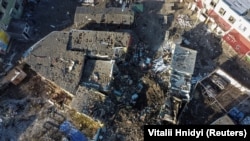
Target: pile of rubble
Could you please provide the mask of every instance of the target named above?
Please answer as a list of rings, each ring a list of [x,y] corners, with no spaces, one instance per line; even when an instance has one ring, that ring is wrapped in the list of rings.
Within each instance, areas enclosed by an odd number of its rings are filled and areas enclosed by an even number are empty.
[[[192,27],[191,20],[188,15],[186,15],[180,14],[179,16],[178,14],[176,21],[177,19],[177,22],[181,28],[191,28]]]

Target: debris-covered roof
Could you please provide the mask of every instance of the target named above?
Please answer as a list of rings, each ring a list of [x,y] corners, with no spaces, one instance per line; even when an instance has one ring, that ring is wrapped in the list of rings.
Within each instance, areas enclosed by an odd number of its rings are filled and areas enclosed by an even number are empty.
[[[114,61],[113,60],[109,61],[99,60],[88,59],[86,62],[86,63],[85,67],[84,67],[82,84],[88,87],[92,87],[102,91],[107,91],[109,88],[110,82],[112,77]]]
[[[130,43],[130,34],[123,32],[116,32],[96,31],[78,30],[74,30],[70,32],[60,32],[56,31],[51,33],[41,40],[32,46],[24,55],[26,63],[30,65],[33,69],[43,76],[52,81],[64,89],[74,94],[79,83],[81,78],[84,66],[85,55],[96,56],[106,56],[110,58],[114,55],[114,47],[128,47]],[[108,74],[109,77],[112,73],[112,63],[109,61],[96,61],[96,64],[89,69],[99,69],[99,73],[102,78],[103,76],[102,74]],[[107,84],[109,78],[107,79],[100,79],[98,84],[105,85]],[[88,68],[85,68],[85,76],[92,76],[92,71],[90,74]],[[103,67],[105,63],[108,68],[107,73]],[[93,61],[86,61],[89,65],[93,63]]]
[[[54,82],[61,87],[66,90],[72,93],[74,93],[80,81],[81,75],[82,70],[84,62],[84,54],[81,52],[79,52],[67,50],[67,45],[69,37],[69,33],[67,32],[58,32],[56,31],[51,33],[34,45],[32,48],[34,48],[26,58],[25,60],[28,65],[32,66],[30,67],[40,74],[50,80]]]
[[[122,11],[122,9],[120,8],[111,7],[111,8],[84,7],[77,7],[76,10],[74,19],[74,23],[78,26],[84,25],[90,22],[100,23],[111,24],[118,24],[131,25],[134,21],[134,12],[126,8]]]
[[[172,61],[171,66],[173,69],[174,70],[180,72],[189,74],[193,74],[196,60],[196,57],[197,51],[187,48],[179,46],[180,45],[176,45],[176,49],[175,47],[173,58]]]
[[[110,98],[103,94],[99,92],[92,89],[90,89],[90,90],[83,86],[79,86],[76,95],[71,104],[73,108],[77,109],[78,111],[82,111],[83,113],[92,117],[93,118],[102,122],[106,122],[105,121],[108,115],[105,113],[114,112],[114,109],[115,105],[110,99]]]
[[[79,50],[83,51],[87,53],[91,52],[92,53],[88,55],[100,56],[104,56],[111,57],[114,55],[114,48],[117,47],[128,47],[130,43],[131,37],[129,33],[123,32],[113,32],[101,31],[81,30],[72,30],[71,35],[71,43],[70,48],[73,50]]]

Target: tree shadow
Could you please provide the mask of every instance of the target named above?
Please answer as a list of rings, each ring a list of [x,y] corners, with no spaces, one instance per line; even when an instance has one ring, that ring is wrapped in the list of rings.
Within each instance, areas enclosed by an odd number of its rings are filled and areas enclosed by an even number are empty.
[[[189,30],[184,32],[182,36],[182,41],[181,45],[182,45],[188,48],[193,49],[197,51],[197,56],[195,68],[194,76],[201,75],[203,76],[213,71],[217,66],[216,59],[219,58],[223,51],[223,50],[221,42],[221,38],[214,33],[213,32],[209,32],[209,28],[206,24],[202,23],[200,23],[197,25]]]

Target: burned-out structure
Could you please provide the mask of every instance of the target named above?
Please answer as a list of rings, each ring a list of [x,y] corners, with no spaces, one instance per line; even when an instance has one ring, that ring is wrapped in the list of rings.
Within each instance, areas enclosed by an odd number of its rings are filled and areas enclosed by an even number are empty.
[[[249,110],[246,110],[249,105],[249,99],[250,90],[241,84],[223,70],[220,68],[218,68],[204,78],[197,82],[193,92],[192,99],[187,105],[187,108],[184,112],[182,122],[186,124],[185,122],[194,123],[193,121],[184,121],[185,116],[199,117],[203,117],[195,121],[198,125],[200,123],[207,124],[216,124],[217,121],[223,120],[222,116],[223,117],[227,116],[227,120],[229,118],[233,121],[229,124],[249,124]],[[196,109],[192,113],[190,116],[190,112],[188,109]],[[204,111],[208,111],[205,114]]]
[[[88,24],[91,25],[91,28],[95,27],[96,28],[104,27],[119,28],[130,28],[134,21],[134,12],[127,8],[125,8],[122,12],[121,8],[110,7],[110,8],[90,7],[77,7],[75,14],[74,21],[76,28],[83,28],[85,29],[89,27]]]

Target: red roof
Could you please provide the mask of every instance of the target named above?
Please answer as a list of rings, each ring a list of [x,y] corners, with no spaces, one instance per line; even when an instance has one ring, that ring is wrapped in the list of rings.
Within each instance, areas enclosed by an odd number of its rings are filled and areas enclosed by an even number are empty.
[[[217,14],[214,10],[208,10],[207,15],[208,13],[208,16],[212,17],[215,21],[221,28],[222,30],[226,31],[230,29],[231,27],[232,26],[228,23],[222,18],[221,17],[221,16]]]
[[[197,3],[197,8],[198,6],[201,10],[203,8],[203,4],[202,0],[199,0],[195,3]]]
[[[249,50],[250,52],[250,41],[249,41],[237,31],[234,28],[233,30],[229,32],[229,33],[224,36],[223,37],[224,40],[233,47],[234,50],[240,54],[241,54],[245,55]]]

